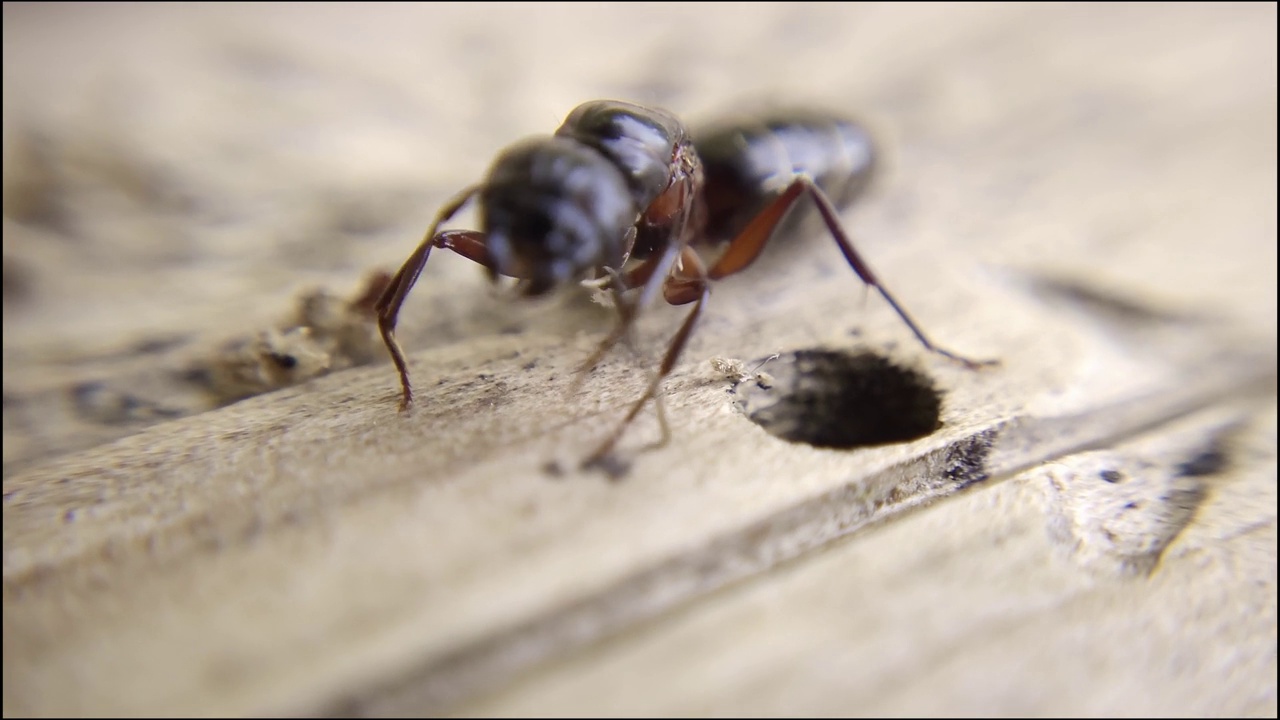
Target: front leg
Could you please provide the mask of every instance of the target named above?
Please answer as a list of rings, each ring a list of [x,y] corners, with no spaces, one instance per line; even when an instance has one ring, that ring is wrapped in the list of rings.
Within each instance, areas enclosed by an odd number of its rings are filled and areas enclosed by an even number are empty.
[[[621,281],[612,277],[601,288],[613,290],[619,299],[622,292],[639,287],[640,296],[630,303],[618,302],[619,321],[610,335],[606,337],[592,354],[576,370],[579,384],[585,374],[596,367],[606,354],[620,341],[629,334],[641,310],[647,306],[663,285],[680,255],[682,248],[674,244],[666,247],[658,256],[649,258],[622,275]],[[623,285],[620,289],[619,282]]]
[[[415,253],[395,277],[377,306],[379,325],[385,343],[399,372],[403,391],[401,410],[407,409],[412,402],[412,390],[409,379],[406,357],[394,335],[396,319],[406,291],[397,297],[393,291],[397,287],[406,285],[405,277],[413,277],[407,284],[411,284],[417,279],[432,247],[451,251],[486,268],[493,274],[499,274],[520,280],[528,278],[509,272],[499,273],[486,244],[487,236],[482,232],[470,230],[449,230],[437,233]],[[410,263],[417,263],[417,268],[410,267]]]
[[[405,355],[395,336],[395,329],[400,309],[424,268],[440,226],[449,220],[479,192],[482,186],[474,185],[463,190],[442,207],[419,245],[393,277],[384,292],[375,305],[380,333],[400,376],[402,391],[401,410],[407,409],[412,401],[412,390]]]

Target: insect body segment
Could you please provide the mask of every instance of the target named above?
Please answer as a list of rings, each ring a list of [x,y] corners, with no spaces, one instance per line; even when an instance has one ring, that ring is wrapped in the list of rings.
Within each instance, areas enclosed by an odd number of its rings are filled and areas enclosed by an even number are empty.
[[[802,198],[810,198],[848,263],[865,283],[876,288],[927,349],[974,368],[989,363],[971,361],[934,345],[872,273],[841,226],[837,211],[857,198],[871,178],[875,159],[869,135],[855,123],[829,115],[796,113],[719,126],[693,139],[677,117],[663,110],[608,100],[585,103],[572,111],[555,134],[523,141],[498,155],[483,182],[460,192],[440,210],[422,241],[399,270],[376,305],[381,334],[401,377],[403,409],[413,398],[406,358],[395,337],[397,314],[434,248],[448,249],[485,267],[491,278],[513,277],[521,295],[538,296],[557,286],[579,280],[597,280],[618,299],[619,322],[579,370],[592,369],[614,345],[626,337],[640,312],[660,293],[672,305],[693,304],[647,388],[615,430],[586,460],[589,465],[605,459],[622,433],[649,400],[656,400],[662,418],[659,390],[690,337],[709,294],[709,283],[750,266]],[[482,230],[440,230],[468,201],[478,196]],[[719,243],[725,248],[713,264],[704,263],[696,248]],[[625,301],[624,294],[636,290],[635,298]]]
[[[608,159],[627,181],[637,206],[645,209],[668,188],[673,174],[672,159],[677,150],[689,144],[686,130],[679,120],[666,111],[613,101],[597,101],[584,104],[575,109],[556,132],[556,136],[570,139],[595,150]]]
[[[875,166],[875,152],[871,135],[860,125],[847,119],[811,111],[793,111],[716,125],[695,134],[695,142],[707,179],[705,195],[708,207],[707,236],[710,241],[729,241],[797,176],[806,176],[812,179],[836,208],[845,208],[852,204],[869,185]]]
[[[564,137],[547,137],[525,142],[499,156],[480,191],[480,204],[491,275],[521,278],[524,295],[541,295],[554,287],[594,271],[597,267],[621,265],[624,249],[621,239],[635,223],[640,209],[628,189],[626,178],[610,160],[588,146]]]

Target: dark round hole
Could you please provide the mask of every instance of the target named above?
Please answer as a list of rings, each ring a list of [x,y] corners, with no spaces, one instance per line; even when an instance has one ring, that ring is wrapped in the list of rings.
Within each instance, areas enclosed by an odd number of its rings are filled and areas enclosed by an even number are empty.
[[[850,353],[828,350],[803,350],[782,355],[761,365],[735,387],[738,403],[748,417],[772,434],[783,439],[828,448],[851,448],[909,441],[929,435],[940,427],[941,397],[930,378],[922,372],[893,364],[889,359],[871,352]]]

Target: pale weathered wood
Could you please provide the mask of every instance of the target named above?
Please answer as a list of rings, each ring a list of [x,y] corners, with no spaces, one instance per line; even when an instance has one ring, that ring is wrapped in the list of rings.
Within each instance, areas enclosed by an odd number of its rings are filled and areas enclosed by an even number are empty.
[[[462,713],[466,714],[1275,713],[1275,7],[955,8],[826,7],[521,9],[501,19],[471,8],[284,10],[101,10],[72,18],[5,6],[6,149],[28,142],[15,127],[39,121],[63,154],[50,161],[6,159],[6,259],[32,273],[25,306],[5,299],[4,714]],[[705,322],[666,388],[674,441],[637,457],[625,481],[543,470],[549,459],[571,468],[645,384],[648,364],[618,353],[571,396],[571,370],[607,328],[609,314],[580,294],[516,309],[489,298],[471,266],[435,258],[402,321],[424,403],[399,416],[389,367],[356,368],[216,410],[153,425],[95,426],[66,405],[67,385],[92,379],[124,392],[166,394],[183,415],[205,408],[172,372],[219,338],[265,329],[306,281],[346,291],[371,264],[398,262],[438,200],[479,173],[491,152],[523,133],[549,130],[576,101],[608,94],[664,103],[697,118],[752,96],[792,97],[865,112],[886,138],[888,177],[847,219],[875,267],[936,340],[966,353],[1000,356],[1003,367],[975,374],[923,354],[878,299],[865,301],[834,249],[817,237],[716,288]],[[781,442],[744,419],[711,357],[754,358],[807,347],[873,348],[928,372],[945,392],[944,428],[914,443],[842,453]],[[125,118],[117,100],[41,103],[43,86],[101,87],[95,67],[119,68],[115,89],[145,121],[86,134],[83,113]],[[644,320],[641,346],[652,357],[680,316],[664,308]],[[1224,472],[1189,476],[1180,465],[1218,442],[1230,460]],[[169,333],[193,339],[150,357],[109,353]],[[340,229],[342,217],[374,206],[390,219],[366,234]],[[138,13],[173,31],[122,44]],[[218,213],[157,191],[171,185],[232,208]],[[623,442],[636,452],[657,435],[648,413]],[[273,102],[279,117],[225,112]],[[187,263],[166,255],[179,227]],[[200,26],[195,52],[173,40]],[[233,160],[236,143],[256,150],[253,161]],[[194,153],[192,138],[224,150]],[[828,552],[804,554],[857,531]]]
[[[1059,508],[1043,475],[1079,469],[1079,483],[1101,485],[1096,470],[1145,468],[1192,454],[1219,418],[1199,417],[1169,434],[1055,464],[1011,482],[931,507],[769,575],[765,580],[736,586],[688,609],[547,666],[505,689],[459,709],[467,716],[573,716],[592,712],[646,716],[725,715],[729,716],[1028,715],[1106,716],[1143,712],[1183,717],[1233,713],[1265,717],[1274,711],[1275,611],[1273,588],[1276,502],[1274,466],[1235,474],[1232,482],[1211,481],[1211,497],[1152,577],[1137,579],[1110,572],[1088,572],[1045,532],[1045,514]],[[1234,443],[1236,451],[1271,453],[1275,431],[1274,416]],[[409,706],[381,705],[379,711],[409,710]]]

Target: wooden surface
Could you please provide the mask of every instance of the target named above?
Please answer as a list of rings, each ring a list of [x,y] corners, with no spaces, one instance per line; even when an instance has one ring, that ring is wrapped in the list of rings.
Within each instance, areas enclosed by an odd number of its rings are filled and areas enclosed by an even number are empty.
[[[1276,18],[1274,6],[1082,7],[699,6],[465,7],[64,8],[4,5],[4,714],[30,714],[787,714],[1276,714]],[[220,408],[200,372],[261,331],[286,327],[299,295],[317,287],[341,297],[355,293],[370,270],[402,261],[439,204],[516,137],[550,130],[580,100],[612,96],[665,105],[693,121],[770,100],[822,104],[866,117],[888,155],[876,192],[844,217],[874,267],[937,341],[1004,364],[976,374],[926,355],[821,237],[795,238],[746,274],[717,285],[704,321],[665,390],[674,441],[651,451],[658,424],[647,412],[623,441],[632,469],[620,482],[571,469],[633,399],[681,313],[663,307],[642,322],[641,359],[617,352],[572,395],[571,371],[607,330],[611,315],[581,292],[522,306],[493,297],[473,265],[434,256],[401,321],[423,402],[408,417],[395,413],[395,376],[385,363],[342,370]],[[713,359],[781,357],[763,370],[785,378],[786,352],[816,347],[879,352],[928,375],[943,392],[942,429],[916,442],[840,452],[781,441],[746,419]]]

